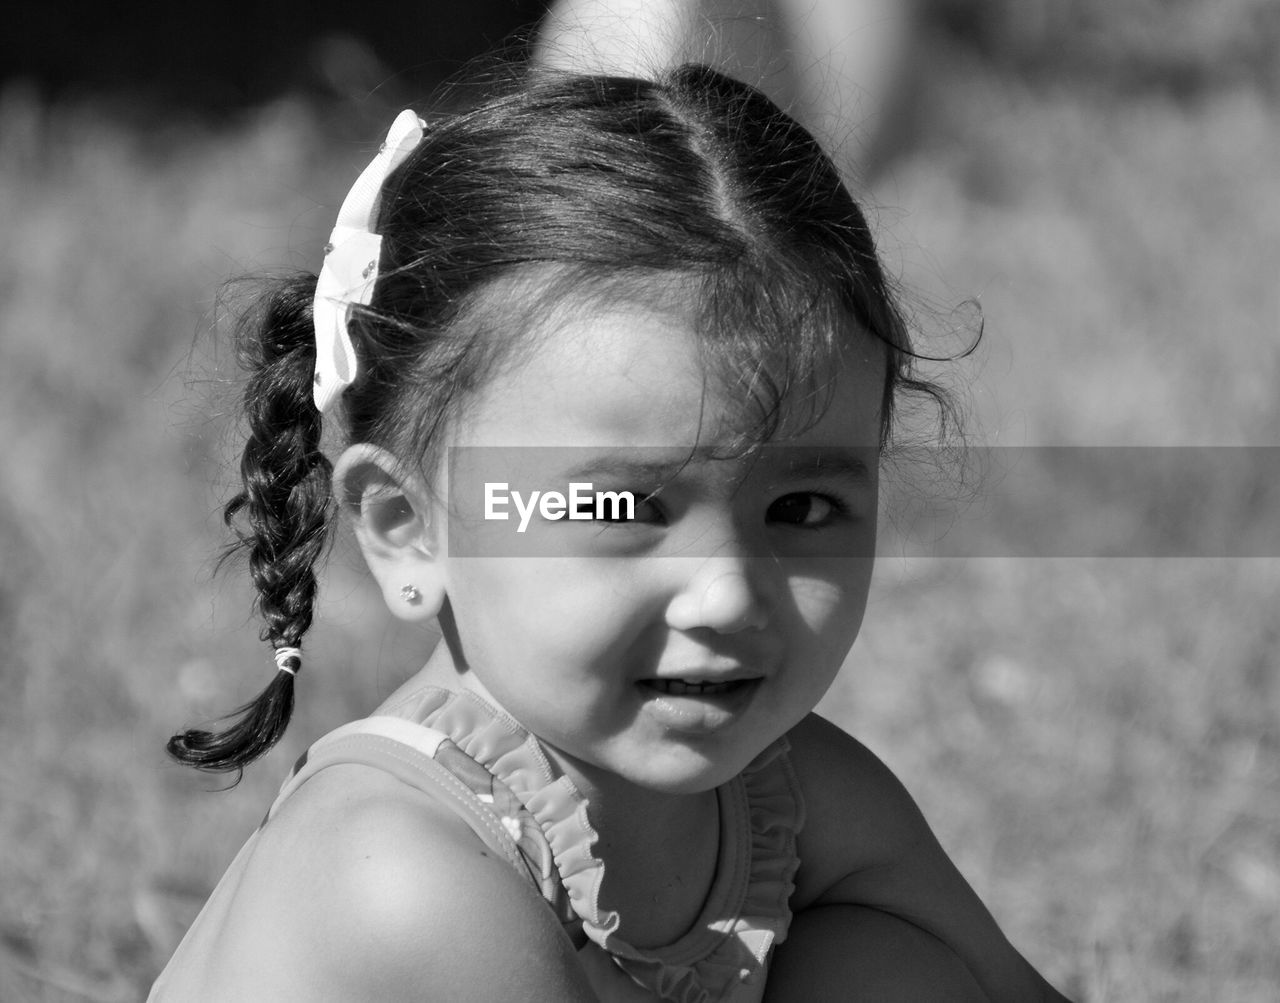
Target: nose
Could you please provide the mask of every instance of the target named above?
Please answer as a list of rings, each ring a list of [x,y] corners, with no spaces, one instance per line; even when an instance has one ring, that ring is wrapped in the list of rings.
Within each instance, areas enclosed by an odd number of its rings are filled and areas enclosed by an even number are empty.
[[[687,631],[702,627],[725,635],[751,629],[763,629],[770,620],[769,588],[763,579],[769,572],[760,566],[771,559],[763,557],[754,558],[722,554],[704,559],[676,558],[682,565],[692,565],[682,586],[667,605],[666,618],[668,625],[675,630]]]

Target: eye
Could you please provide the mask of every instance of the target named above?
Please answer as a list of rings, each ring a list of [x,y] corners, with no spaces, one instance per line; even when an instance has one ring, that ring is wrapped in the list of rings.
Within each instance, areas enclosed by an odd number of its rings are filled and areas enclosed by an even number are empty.
[[[651,524],[655,525],[664,523],[665,519],[662,511],[653,495],[636,492],[633,518],[627,519],[624,513],[619,513],[619,518],[612,520],[604,520],[619,523]]]
[[[766,514],[767,521],[787,525],[806,528],[812,528],[824,526],[843,511],[843,506],[836,500],[823,495],[809,492],[799,492],[782,496],[771,504]]]
[[[634,507],[630,516],[624,504],[614,504],[610,499],[599,505],[591,503],[579,507],[576,514],[580,518],[589,519],[599,524],[614,525],[641,524],[661,524],[664,520],[662,512],[655,499],[656,493],[635,492],[629,492],[634,500]]]

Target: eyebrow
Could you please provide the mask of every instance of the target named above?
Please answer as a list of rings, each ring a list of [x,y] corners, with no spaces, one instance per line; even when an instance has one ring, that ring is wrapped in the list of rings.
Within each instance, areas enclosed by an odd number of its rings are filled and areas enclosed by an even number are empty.
[[[872,481],[872,471],[867,462],[855,453],[844,449],[825,450],[815,449],[796,450],[801,456],[793,457],[785,464],[786,475],[793,477],[834,477],[864,485]]]
[[[643,483],[662,483],[670,480],[690,463],[709,458],[704,450],[679,451],[678,458],[643,460],[612,454],[594,457],[565,471],[563,476],[569,480],[592,480],[603,477]],[[818,447],[793,447],[777,446],[770,450],[785,450],[792,454],[785,458],[780,471],[788,478],[837,478],[862,487],[873,481],[871,466],[856,453],[843,448],[825,449]]]
[[[679,459],[645,460],[631,459],[616,455],[607,455],[594,457],[565,471],[564,476],[567,480],[594,480],[600,477],[644,483],[663,482],[670,479],[694,458],[688,453],[682,452]]]

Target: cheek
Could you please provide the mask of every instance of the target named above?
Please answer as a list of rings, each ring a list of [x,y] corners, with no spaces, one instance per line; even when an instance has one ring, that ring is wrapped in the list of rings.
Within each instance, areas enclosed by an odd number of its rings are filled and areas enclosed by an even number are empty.
[[[508,651],[518,646],[517,638],[527,645],[530,625],[552,619],[543,605],[547,592],[537,587],[535,573],[529,562],[507,558],[472,558],[455,560],[445,586],[461,641],[471,660]]]
[[[489,650],[509,651],[518,657],[566,666],[603,657],[633,642],[632,613],[636,605],[617,581],[602,574],[601,562],[579,562],[533,558],[508,558],[500,559],[475,559],[447,586],[464,644],[471,638],[473,649],[477,642]]]
[[[869,591],[873,563],[871,559],[832,559],[818,568],[810,567],[804,573],[792,575],[787,582],[798,615],[808,629],[813,645],[824,652],[837,650],[841,659],[852,644],[859,630]]]

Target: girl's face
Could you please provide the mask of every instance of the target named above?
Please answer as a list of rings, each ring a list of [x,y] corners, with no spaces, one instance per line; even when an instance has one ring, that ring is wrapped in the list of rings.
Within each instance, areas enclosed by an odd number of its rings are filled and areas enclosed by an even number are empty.
[[[827,690],[859,630],[871,577],[877,505],[877,459],[884,356],[869,335],[846,353],[834,377],[833,401],[816,425],[745,457],[731,458],[744,404],[704,381],[690,321],[678,312],[626,304],[577,314],[543,331],[530,350],[490,380],[459,423],[448,463],[447,545],[439,558],[455,634],[453,657],[463,684],[488,697],[582,771],[613,774],[650,789],[672,793],[704,791],[726,781],[810,711]],[[558,518],[555,504],[529,509],[533,490],[570,496],[575,482],[596,491],[633,492],[635,519],[622,522],[588,501],[573,514],[596,518]]]

